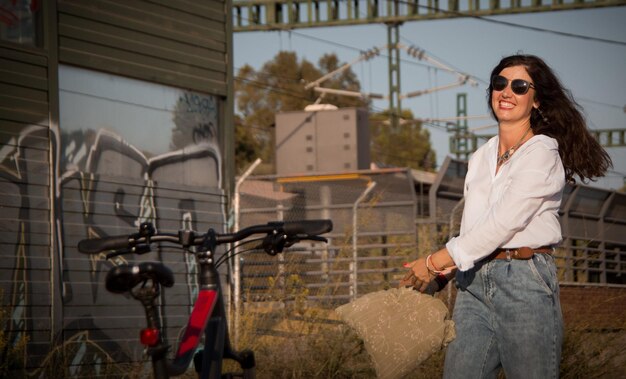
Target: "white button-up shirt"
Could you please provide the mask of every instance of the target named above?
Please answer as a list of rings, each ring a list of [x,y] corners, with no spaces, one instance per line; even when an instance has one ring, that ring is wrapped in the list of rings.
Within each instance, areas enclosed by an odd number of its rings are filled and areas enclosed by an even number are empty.
[[[470,160],[464,190],[465,203],[459,236],[451,239],[446,246],[457,267],[462,271],[470,270],[476,262],[489,255],[497,248],[517,248],[526,246],[532,248],[560,243],[562,237],[558,214],[565,182],[564,168],[558,153],[558,144],[556,140],[544,135],[535,135],[523,144],[499,170],[496,175],[496,166],[498,150],[498,137],[493,137],[473,154]]]

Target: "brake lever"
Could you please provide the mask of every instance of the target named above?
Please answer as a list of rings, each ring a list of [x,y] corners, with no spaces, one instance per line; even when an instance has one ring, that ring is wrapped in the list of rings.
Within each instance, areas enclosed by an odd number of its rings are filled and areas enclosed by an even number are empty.
[[[307,236],[306,238],[302,238],[304,239],[314,241],[322,242],[327,243],[328,241],[328,239],[324,237],[315,235],[311,236]]]
[[[317,241],[326,243],[329,241],[324,237],[314,235],[298,234],[300,235],[287,236],[286,234],[280,233],[272,235],[272,234],[266,236],[261,244],[266,253],[273,256],[279,253],[283,252],[284,248],[290,247],[299,242],[305,240]]]
[[[286,235],[282,233],[277,234],[268,234],[263,240],[262,244],[261,244],[263,248],[266,253],[273,256],[277,254],[282,252],[284,248],[287,243]]]
[[[296,243],[299,242],[307,240],[314,241],[324,242],[326,243],[329,241],[325,238],[320,236],[314,235],[296,235],[286,240],[284,247],[290,247]]]

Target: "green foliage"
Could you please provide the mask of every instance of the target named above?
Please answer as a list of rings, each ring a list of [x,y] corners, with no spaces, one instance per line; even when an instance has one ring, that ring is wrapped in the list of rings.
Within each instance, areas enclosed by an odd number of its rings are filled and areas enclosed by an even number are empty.
[[[255,138],[254,133],[248,132],[244,125],[241,117],[236,114],[234,119],[235,127],[235,139],[236,143],[235,160],[238,164],[240,169],[243,169],[257,158],[261,148],[261,144],[259,140]]]
[[[421,122],[415,120],[410,110],[403,110],[398,127],[394,128],[390,120],[391,113],[387,110],[370,116],[370,125],[372,144],[371,150],[372,162],[381,163],[392,166],[407,167],[430,171],[434,171],[436,164],[436,152],[431,148],[430,137],[430,133],[426,130],[422,128]]]
[[[281,51],[272,60],[265,63],[257,72],[253,67],[246,65],[240,68],[236,77],[235,88],[237,120],[235,124],[235,137],[236,165],[239,173],[258,157],[266,164],[258,170],[262,173],[273,173],[274,151],[274,128],[276,112],[301,111],[308,105],[314,103],[319,96],[313,89],[305,90],[305,85],[342,66],[335,54],[325,54],[318,62],[319,67],[315,67],[312,63],[305,59],[299,60],[294,52]],[[360,84],[353,72],[348,69],[323,82],[323,87],[356,91],[360,91]],[[323,102],[342,107],[367,107],[368,103],[360,99],[342,96],[325,96]]]
[[[236,166],[240,173],[259,156],[265,162],[256,172],[265,174],[274,172],[274,128],[276,112],[301,111],[309,104],[313,104],[320,95],[312,89],[306,90],[304,86],[343,66],[335,54],[327,54],[320,58],[317,67],[305,59],[299,60],[294,52],[281,51],[272,60],[265,63],[259,71],[248,65],[241,67],[236,76],[235,88],[237,117],[235,122]],[[400,122],[400,127],[395,130],[389,124],[390,113],[386,111],[370,116],[372,143],[372,161],[384,165],[430,170],[434,170],[436,163],[435,153],[431,148],[429,131],[423,129],[420,122],[415,121],[410,111],[403,111]],[[361,88],[355,73],[349,68],[322,82],[321,87],[359,92]],[[324,95],[322,102],[341,107],[369,107],[369,103],[359,98],[333,95]]]

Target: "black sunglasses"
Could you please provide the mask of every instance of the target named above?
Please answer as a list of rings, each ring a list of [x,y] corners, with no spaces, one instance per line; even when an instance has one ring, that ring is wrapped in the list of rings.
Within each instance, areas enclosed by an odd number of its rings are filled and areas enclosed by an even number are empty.
[[[513,79],[511,82],[511,90],[517,95],[523,95],[527,93],[530,87],[531,88],[535,89],[535,85],[523,79]],[[501,91],[505,89],[510,81],[506,77],[499,75],[497,75],[492,78],[491,82],[491,86],[493,90],[497,91]]]

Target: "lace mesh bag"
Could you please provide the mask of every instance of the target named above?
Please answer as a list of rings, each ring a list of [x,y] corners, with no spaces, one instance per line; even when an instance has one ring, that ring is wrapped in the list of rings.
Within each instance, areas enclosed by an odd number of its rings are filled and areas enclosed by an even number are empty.
[[[447,307],[441,300],[408,288],[395,288],[367,294],[347,304],[338,307],[336,311],[342,321],[354,329],[363,340],[377,373],[379,379],[400,379],[417,369],[422,362],[454,339],[455,335],[453,321],[449,320]]]

